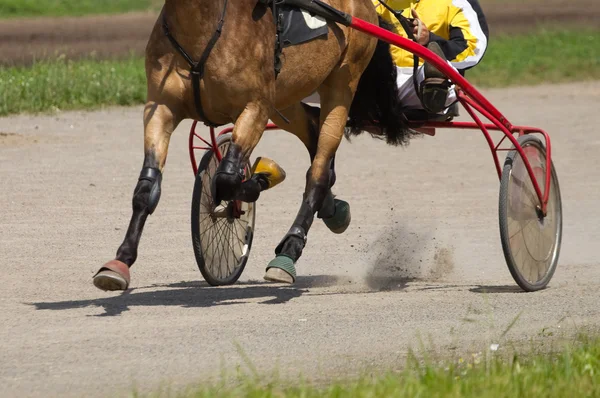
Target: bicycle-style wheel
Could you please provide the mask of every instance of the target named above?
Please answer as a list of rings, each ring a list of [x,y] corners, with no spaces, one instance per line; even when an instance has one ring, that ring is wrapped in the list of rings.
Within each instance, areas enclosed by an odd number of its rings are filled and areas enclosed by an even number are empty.
[[[559,184],[553,163],[550,170],[546,170],[546,152],[543,144],[538,138],[527,135],[519,138],[519,142],[530,164],[536,179],[544,194],[546,173],[551,173],[550,191],[546,214],[542,213],[539,201],[524,162],[518,151],[513,149],[509,152],[505,161],[501,181],[499,207],[500,235],[505,258],[511,274],[516,282],[523,290],[531,292],[545,288],[550,281],[557,267],[562,237],[562,208]]]
[[[215,151],[209,150],[203,156],[199,165],[193,192],[191,217],[192,239],[197,264],[205,280],[212,286],[227,285],[235,283],[241,275],[248,259],[252,243],[256,211],[256,204],[237,201],[224,201],[216,207],[213,201],[211,192],[212,180],[219,164]],[[225,134],[217,138],[218,147],[222,155],[226,154],[232,139],[230,134]],[[250,178],[250,166],[246,165],[246,178]]]

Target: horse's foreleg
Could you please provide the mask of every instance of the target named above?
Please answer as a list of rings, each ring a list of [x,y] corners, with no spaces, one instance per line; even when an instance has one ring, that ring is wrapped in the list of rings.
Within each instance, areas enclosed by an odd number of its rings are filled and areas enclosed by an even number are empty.
[[[313,158],[311,167],[308,171],[305,191],[300,209],[289,231],[275,250],[276,258],[269,263],[265,276],[266,280],[277,282],[294,283],[296,275],[295,264],[300,257],[307,241],[307,235],[317,212],[324,211],[329,212],[323,216],[330,216],[334,214],[333,199],[330,189],[333,182],[334,175],[332,166],[335,153],[341,141],[348,114],[348,108],[352,100],[352,93],[347,89],[348,85],[346,81],[345,89],[327,89],[322,96],[322,122],[316,152]]]
[[[104,265],[94,277],[94,285],[103,290],[126,290],[130,282],[129,269],[137,259],[138,246],[147,217],[153,213],[159,202],[161,191],[162,172],[166,160],[171,134],[178,123],[169,107],[151,102],[147,104],[144,113],[145,129],[144,133],[145,137],[144,141],[145,153],[143,166],[134,191],[132,201],[133,213],[123,242],[119,248],[115,259]]]
[[[215,203],[225,200],[237,199],[252,202],[258,199],[258,193],[268,187],[261,187],[258,180],[251,182],[242,187],[244,172],[244,165],[261,138],[269,118],[267,103],[258,101],[248,104],[234,124],[233,141],[218,167],[212,182],[212,192]]]

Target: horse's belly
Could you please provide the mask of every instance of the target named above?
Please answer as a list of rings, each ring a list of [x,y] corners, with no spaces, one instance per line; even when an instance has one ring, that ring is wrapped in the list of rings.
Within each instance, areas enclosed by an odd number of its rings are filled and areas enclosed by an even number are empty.
[[[285,48],[281,58],[283,65],[276,82],[276,94],[275,105],[281,110],[302,100],[316,91],[340,61],[344,49],[345,33],[335,25],[330,31],[326,39],[318,39],[302,44]]]

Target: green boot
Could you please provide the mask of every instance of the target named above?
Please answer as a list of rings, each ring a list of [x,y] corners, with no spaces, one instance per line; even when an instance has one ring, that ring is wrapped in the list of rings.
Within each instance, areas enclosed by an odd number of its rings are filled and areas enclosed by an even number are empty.
[[[296,271],[294,261],[290,258],[284,255],[279,255],[269,263],[267,267],[264,279],[271,282],[293,284],[296,278]]]
[[[337,234],[341,234],[346,231],[351,221],[351,216],[349,203],[338,199],[334,199],[335,207],[335,212],[333,216],[329,218],[323,218],[323,221],[328,228],[333,232]]]

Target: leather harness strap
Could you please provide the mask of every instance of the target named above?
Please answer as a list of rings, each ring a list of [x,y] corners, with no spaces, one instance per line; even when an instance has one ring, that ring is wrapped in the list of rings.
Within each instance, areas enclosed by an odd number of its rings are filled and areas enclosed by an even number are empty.
[[[162,17],[163,30],[165,35],[169,40],[173,46],[186,61],[190,66],[190,71],[193,88],[195,107],[199,118],[206,125],[210,127],[218,127],[219,125],[209,121],[204,112],[201,104],[200,81],[204,77],[205,65],[213,49],[221,35],[225,19],[228,1],[229,0],[225,0],[221,17],[216,30],[207,45],[199,61],[195,62],[172,35],[167,24],[166,14],[164,11]]]
[[[221,35],[227,8],[228,0],[225,0],[221,17],[216,30],[207,45],[199,61],[195,62],[174,37],[170,31],[164,11],[162,17],[162,25],[164,33],[175,49],[185,60],[189,64],[191,77],[193,87],[195,107],[198,117],[204,124],[210,127],[218,127],[219,125],[209,121],[202,108],[200,89],[200,81],[204,75],[204,68],[210,54]],[[348,26],[352,24],[352,16],[342,12],[319,0],[257,0],[264,5],[271,5],[277,30],[280,30],[279,6],[286,5],[295,6],[316,14],[328,20]],[[282,65],[279,57],[282,49],[279,34],[276,38],[275,71],[276,77],[279,73]],[[290,123],[276,108],[275,110],[285,122]]]

